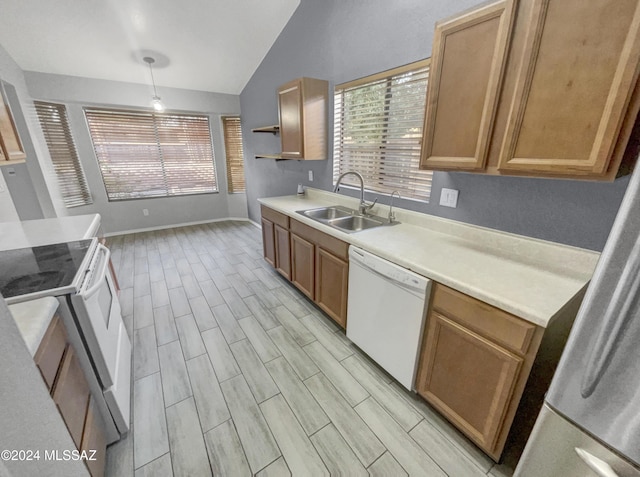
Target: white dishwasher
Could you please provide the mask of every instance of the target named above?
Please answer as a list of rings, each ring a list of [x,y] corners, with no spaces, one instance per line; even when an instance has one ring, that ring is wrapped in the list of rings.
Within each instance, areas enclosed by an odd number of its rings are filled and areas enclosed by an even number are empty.
[[[424,277],[356,247],[351,246],[349,250],[349,283],[346,336],[406,388],[413,391],[426,312],[426,305],[432,281]]]

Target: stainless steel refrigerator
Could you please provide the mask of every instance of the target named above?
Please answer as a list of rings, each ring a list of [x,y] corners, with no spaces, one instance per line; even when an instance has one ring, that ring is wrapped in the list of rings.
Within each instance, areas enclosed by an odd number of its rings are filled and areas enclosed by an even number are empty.
[[[564,477],[605,476],[640,476],[640,167],[636,167],[570,335],[541,412],[516,470],[516,476],[527,477],[560,476]]]

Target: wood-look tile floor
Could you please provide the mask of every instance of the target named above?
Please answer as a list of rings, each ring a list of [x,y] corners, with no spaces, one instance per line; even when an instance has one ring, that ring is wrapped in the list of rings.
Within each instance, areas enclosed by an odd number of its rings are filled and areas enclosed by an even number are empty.
[[[111,237],[109,243],[121,289],[120,298],[124,319],[133,345],[132,426],[128,437],[108,447],[106,476],[202,476],[211,475],[310,476],[315,475],[448,476],[512,475],[507,465],[497,466],[417,396],[406,391],[347,340],[343,331],[277,273],[263,260],[260,231],[250,223],[232,221]]]

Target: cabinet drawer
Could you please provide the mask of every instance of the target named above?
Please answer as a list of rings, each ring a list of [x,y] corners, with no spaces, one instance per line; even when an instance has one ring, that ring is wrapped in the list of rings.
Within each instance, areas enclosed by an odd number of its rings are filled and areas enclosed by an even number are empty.
[[[304,238],[336,256],[345,260],[348,260],[348,243],[344,242],[329,235],[295,220],[296,219],[291,219],[290,224],[290,230],[294,233],[303,238]]]
[[[464,326],[518,354],[522,355],[526,354],[534,334],[536,326],[490,305],[470,297],[440,284],[435,285],[433,299],[433,308],[453,319]]]
[[[53,398],[77,447],[80,448],[81,444],[86,414],[90,391],[81,367],[71,346],[67,346],[63,361],[53,394]]]
[[[261,208],[261,214],[263,218],[272,222],[286,229],[289,229],[289,217],[281,213],[262,205]]]
[[[50,391],[52,390],[54,383],[64,352],[67,342],[66,333],[62,322],[58,315],[55,315],[52,320],[48,328],[34,357],[34,360],[40,371]]]

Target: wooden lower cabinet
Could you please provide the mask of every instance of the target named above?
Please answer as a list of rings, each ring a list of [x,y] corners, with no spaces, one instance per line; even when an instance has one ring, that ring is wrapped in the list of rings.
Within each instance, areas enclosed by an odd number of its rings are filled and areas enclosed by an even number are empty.
[[[34,357],[34,360],[50,392],[52,391],[59,367],[67,345],[67,338],[63,323],[59,316],[55,314],[48,328]]]
[[[72,347],[68,345],[52,395],[54,400],[77,447],[80,448],[90,393],[88,384]]]
[[[297,288],[309,298],[313,300],[315,296],[315,278],[314,274],[315,266],[315,245],[293,233],[290,234],[291,243],[291,281]]]
[[[104,426],[102,419],[92,399],[91,400],[88,409],[85,422],[81,446],[80,450],[89,454],[95,460],[87,460],[86,463],[90,472],[93,477],[103,477],[106,460],[106,443],[104,434],[102,430]]]
[[[93,402],[88,383],[74,349],[68,341],[66,330],[60,317],[56,315],[52,320],[34,356],[35,363],[39,369],[64,422],[78,450],[83,451],[95,451],[94,460],[84,460],[91,475],[100,477],[104,474],[106,450],[106,440],[104,430],[104,423],[100,414]]]
[[[416,382],[416,391],[454,425],[497,462],[500,458],[545,330],[517,317],[440,284],[434,282]]]
[[[515,355],[459,324],[434,312],[430,318],[425,346],[427,351],[424,362],[425,379],[420,384],[420,393],[441,412],[484,448],[493,448],[505,414],[506,406],[512,394],[523,359]]]
[[[263,218],[261,221],[262,228],[263,250],[263,255],[266,261],[270,264],[275,267],[276,261],[275,243],[274,234],[274,224],[270,221]]]
[[[347,309],[348,279],[348,262],[337,257],[319,247],[316,253],[316,277],[315,282],[316,302],[320,308],[342,327],[346,327]]]
[[[274,227],[274,234],[276,258],[276,270],[287,279],[291,280],[291,267],[289,230],[277,224]]]
[[[267,207],[261,205],[263,246],[265,260],[276,268],[279,273],[289,280],[303,293],[312,300],[328,315],[342,327],[346,326],[348,282],[348,244],[314,228]]]

